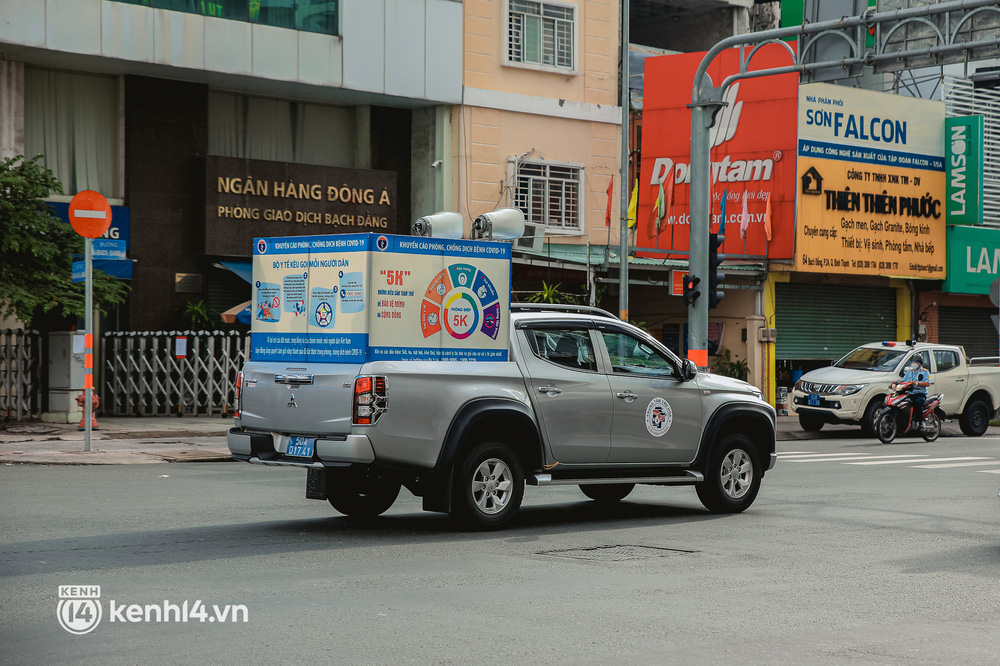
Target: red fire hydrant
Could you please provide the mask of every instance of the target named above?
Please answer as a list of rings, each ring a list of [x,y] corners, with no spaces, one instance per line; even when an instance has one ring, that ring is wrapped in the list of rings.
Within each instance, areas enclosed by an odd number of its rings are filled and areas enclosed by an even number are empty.
[[[98,425],[96,419],[96,411],[100,404],[99,396],[93,390],[91,391],[92,401],[91,399],[92,415],[91,428],[94,430],[98,429]],[[86,390],[82,390],[75,400],[81,409],[84,409]],[[86,418],[85,410],[77,430],[86,430],[85,420]]]

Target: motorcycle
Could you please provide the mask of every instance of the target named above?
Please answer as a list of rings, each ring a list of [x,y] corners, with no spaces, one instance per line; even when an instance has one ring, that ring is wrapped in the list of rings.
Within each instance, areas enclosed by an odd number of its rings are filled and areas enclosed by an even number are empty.
[[[911,381],[891,383],[890,388],[893,392],[885,397],[883,406],[877,414],[874,423],[874,431],[882,443],[891,443],[897,435],[905,434],[912,429],[919,433],[925,441],[932,442],[940,436],[942,425],[942,414],[939,407],[944,394],[930,395],[926,397],[922,411],[922,423],[914,425],[913,418],[915,410],[912,391],[916,388],[916,383]]]

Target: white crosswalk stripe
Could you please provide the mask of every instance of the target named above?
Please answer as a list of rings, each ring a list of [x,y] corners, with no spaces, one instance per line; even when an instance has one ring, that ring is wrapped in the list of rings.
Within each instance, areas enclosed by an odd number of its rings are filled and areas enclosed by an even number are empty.
[[[984,460],[986,461],[970,462],[946,463],[922,465],[913,465],[911,467],[927,469],[938,469],[951,468],[968,467],[994,465],[998,464],[998,460]],[[984,470],[976,470],[980,472]]]
[[[857,465],[875,465],[898,464],[906,464],[916,462],[912,460],[874,460],[862,462],[848,462],[844,464]],[[989,460],[985,457],[965,456],[967,457],[935,458],[928,458],[920,460],[920,462],[943,462],[960,461],[983,460]]]
[[[894,455],[874,456],[867,453],[862,455],[850,455],[846,457],[838,458],[831,457],[815,458],[800,458],[782,459],[782,462],[802,463],[821,462],[840,462],[864,460],[887,459],[901,459],[905,458],[909,460],[900,460],[900,462],[916,462],[925,456],[914,454],[900,454]]]
[[[862,455],[871,455],[869,454],[847,453],[802,453],[797,455],[785,454],[786,455],[779,454],[779,458],[784,459],[803,459],[833,457],[842,457]]]

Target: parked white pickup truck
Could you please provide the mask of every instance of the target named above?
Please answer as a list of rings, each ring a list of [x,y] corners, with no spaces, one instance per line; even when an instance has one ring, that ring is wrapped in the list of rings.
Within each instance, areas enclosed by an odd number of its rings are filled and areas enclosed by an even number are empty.
[[[869,432],[874,432],[873,421],[886,396],[890,392],[889,384],[901,377],[911,357],[919,355],[925,368],[930,370],[933,383],[927,392],[944,394],[941,406],[947,417],[958,417],[963,433],[970,436],[979,436],[985,433],[1000,404],[1000,367],[971,364],[962,347],[942,344],[895,342],[867,343],[851,351],[831,366],[808,372],[793,386],[792,403],[802,428],[811,432],[819,431],[825,423],[857,423]]]

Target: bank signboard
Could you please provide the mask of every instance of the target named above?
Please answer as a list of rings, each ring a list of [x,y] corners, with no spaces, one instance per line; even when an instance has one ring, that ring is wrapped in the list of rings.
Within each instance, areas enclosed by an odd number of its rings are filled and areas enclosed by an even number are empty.
[[[970,115],[949,118],[945,119],[945,138],[947,197],[947,224],[971,225],[981,224],[983,216],[983,116],[979,115]]]
[[[510,243],[438,239],[377,234],[343,234],[337,235],[257,238],[253,247],[251,354],[252,359],[295,362],[363,362],[371,360],[507,361],[511,250]]]
[[[792,259],[795,194],[795,133],[798,75],[792,74],[742,80],[730,86],[710,134],[712,194],[710,231],[720,230],[724,202],[725,220],[723,253],[730,256],[766,256],[773,259]],[[636,245],[640,256],[664,257],[675,252],[683,256],[688,252],[690,221],[690,108],[693,78],[704,52],[646,58],[645,63],[645,88]],[[739,49],[723,50],[709,68],[708,73],[716,85],[739,70]],[[754,68],[788,65],[790,58],[784,46],[768,45],[754,55]],[[747,216],[740,225],[745,201]]]
[[[255,237],[360,232],[396,233],[396,172],[331,167],[214,156],[204,157],[205,219],[204,253],[217,255],[246,256]]]
[[[989,294],[990,285],[1000,276],[1000,229],[968,226],[949,226],[947,230],[947,275],[941,290],[946,293],[975,294]]]
[[[800,86],[798,118],[798,200],[795,265],[798,271],[934,279],[945,278],[945,220],[944,103],[826,84]]]

